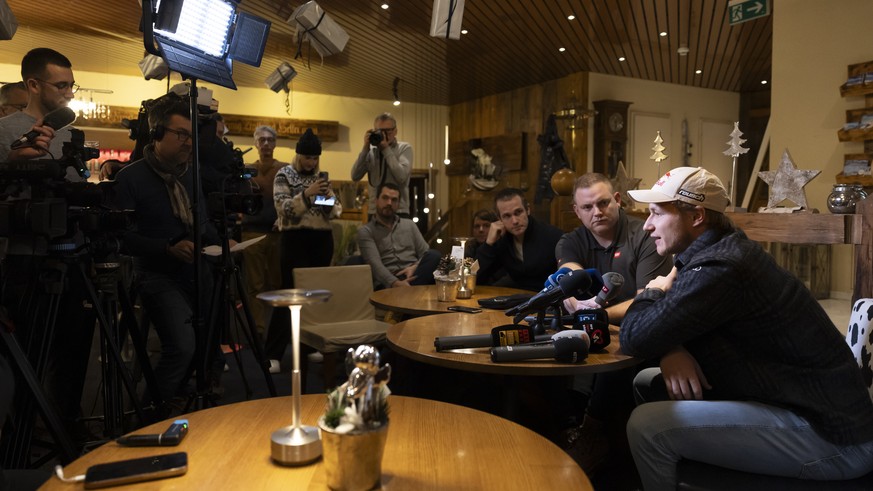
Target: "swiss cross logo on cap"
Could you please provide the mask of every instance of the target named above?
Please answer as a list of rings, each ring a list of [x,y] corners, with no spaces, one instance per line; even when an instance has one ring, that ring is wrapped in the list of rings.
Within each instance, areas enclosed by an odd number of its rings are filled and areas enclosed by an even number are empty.
[[[668,171],[664,176],[657,181],[656,180],[655,186],[662,187],[665,185],[667,180],[671,177],[671,173]]]

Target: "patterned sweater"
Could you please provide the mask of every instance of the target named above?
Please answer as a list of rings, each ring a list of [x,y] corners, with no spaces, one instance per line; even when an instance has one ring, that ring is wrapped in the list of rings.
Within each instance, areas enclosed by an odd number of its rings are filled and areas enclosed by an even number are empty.
[[[303,191],[318,179],[316,171],[311,174],[303,174],[294,169],[292,164],[281,168],[275,176],[273,194],[274,203],[278,216],[278,227],[279,231],[302,229],[331,230],[330,219],[337,218],[341,215],[342,208],[338,200],[333,206],[314,205],[309,198],[304,197]]]

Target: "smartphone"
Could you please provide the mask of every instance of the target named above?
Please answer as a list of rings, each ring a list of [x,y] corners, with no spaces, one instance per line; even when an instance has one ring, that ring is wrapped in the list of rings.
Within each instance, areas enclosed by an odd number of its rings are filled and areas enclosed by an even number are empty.
[[[447,310],[459,312],[470,313],[478,313],[482,311],[482,309],[478,308],[469,307],[461,306],[448,306]]]
[[[326,171],[320,171],[318,174],[318,179],[323,179],[321,180],[329,181],[329,173]]]
[[[334,206],[335,202],[335,197],[331,196],[331,197],[321,195],[317,195],[313,203],[316,205],[329,206]]]
[[[89,467],[86,472],[84,484],[85,489],[96,489],[131,483],[153,480],[177,476],[185,474],[188,468],[187,452],[179,452],[177,453],[167,454],[100,464]]]

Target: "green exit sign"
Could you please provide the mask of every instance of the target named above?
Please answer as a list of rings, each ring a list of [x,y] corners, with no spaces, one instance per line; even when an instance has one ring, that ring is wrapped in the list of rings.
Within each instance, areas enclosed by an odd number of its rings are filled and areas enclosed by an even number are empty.
[[[730,25],[734,25],[758,18],[770,15],[770,0],[730,0],[728,7]]]

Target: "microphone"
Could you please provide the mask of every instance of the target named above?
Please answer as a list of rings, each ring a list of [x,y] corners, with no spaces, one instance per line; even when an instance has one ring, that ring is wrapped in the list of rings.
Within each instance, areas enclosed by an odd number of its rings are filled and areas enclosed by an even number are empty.
[[[548,277],[544,284],[544,288],[548,288],[550,289],[558,285],[561,278],[572,270],[566,267],[561,267],[559,270],[552,274]]]
[[[557,286],[543,289],[524,303],[505,311],[506,316],[515,316],[514,323],[520,322],[528,312],[540,311],[571,296],[576,295],[588,289],[592,282],[590,275],[586,271],[578,270],[574,270],[567,273],[560,278]]]
[[[551,341],[545,343],[525,344],[501,347],[495,347],[490,350],[492,362],[510,362],[534,359],[552,358],[561,363],[573,363],[584,360],[588,355],[590,340],[586,332],[577,330],[565,330],[552,335]]]
[[[624,278],[621,274],[614,272],[607,272],[602,275],[602,283],[603,285],[595,298],[595,302],[601,307],[604,307],[608,302],[617,297],[624,283]]]
[[[73,123],[76,119],[77,115],[73,110],[67,107],[62,107],[48,113],[43,120],[43,126],[47,126],[55,130],[61,129]],[[16,149],[28,144],[32,144],[36,137],[41,134],[35,130],[31,130],[20,137],[11,144],[11,149]]]

